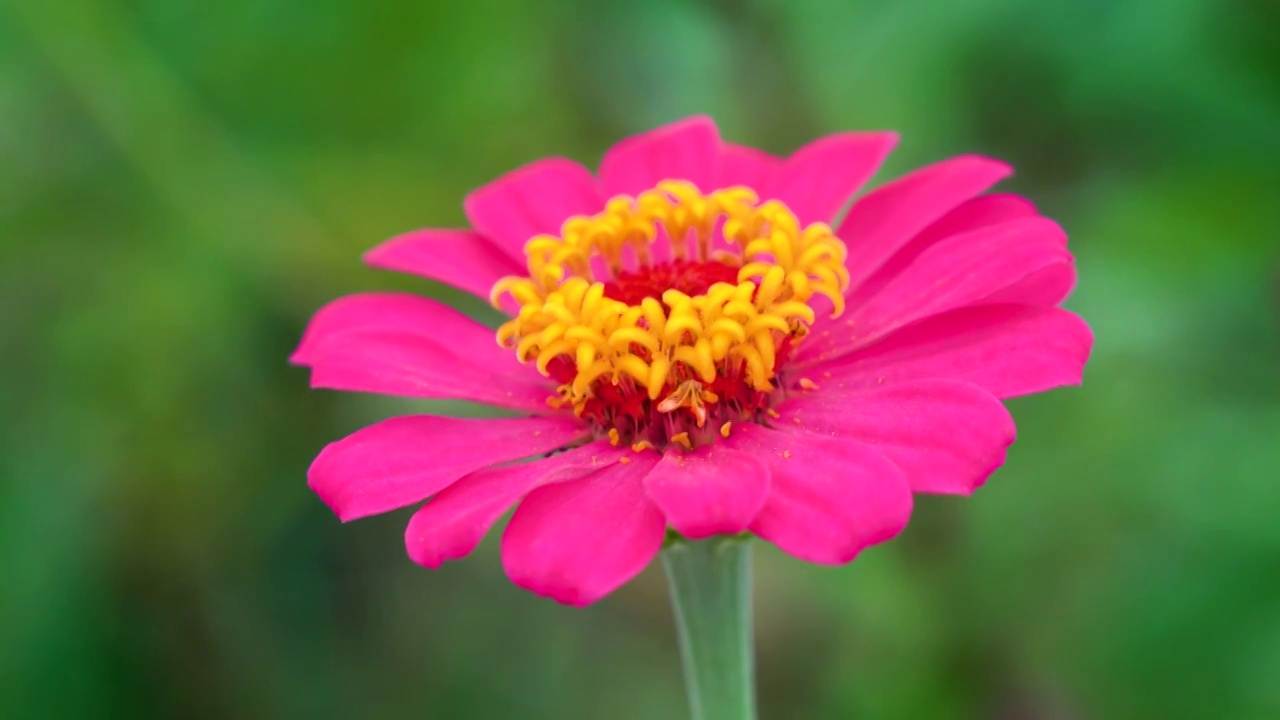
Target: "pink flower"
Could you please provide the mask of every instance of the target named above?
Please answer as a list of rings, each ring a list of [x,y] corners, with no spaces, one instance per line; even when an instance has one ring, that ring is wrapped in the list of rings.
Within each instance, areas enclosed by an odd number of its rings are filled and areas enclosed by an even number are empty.
[[[527,165],[470,194],[464,203],[472,230],[421,230],[393,238],[364,257],[372,266],[421,275],[494,300],[511,318],[497,333],[434,300],[391,292],[342,297],[316,313],[292,361],[312,368],[312,387],[481,402],[514,411],[519,417],[481,419],[417,416],[391,418],[327,446],[309,469],[309,485],[345,521],[423,502],[405,533],[409,557],[428,568],[467,555],[505,511],[517,507],[501,541],[504,567],[514,583],[566,604],[588,605],[637,575],[661,549],[668,526],[691,539],[750,531],[804,561],[838,565],[904,529],[915,492],[970,494],[1003,462],[1016,430],[1000,399],[1079,383],[1093,338],[1082,319],[1058,307],[1076,281],[1063,230],[1020,197],[985,192],[1012,171],[999,161],[967,155],[926,167],[861,196],[832,232],[828,224],[875,172],[898,140],[893,132],[847,133],[821,138],[784,159],[722,141],[712,120],[696,116],[623,141],[608,151],[596,175],[571,160],[550,158]]]

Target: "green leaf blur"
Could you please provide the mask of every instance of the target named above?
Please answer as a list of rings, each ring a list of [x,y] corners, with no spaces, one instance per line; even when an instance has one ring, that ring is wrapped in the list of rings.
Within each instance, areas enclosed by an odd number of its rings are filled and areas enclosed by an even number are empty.
[[[480,409],[307,390],[307,373],[284,362],[312,311],[344,292],[397,288],[432,293],[492,321],[490,311],[437,285],[362,268],[359,253],[392,234],[422,226],[459,226],[463,194],[511,167],[553,153],[594,163],[612,140],[695,111],[714,114],[728,138],[783,153],[827,131],[896,128],[905,138],[882,178],[962,151],[995,154],[1019,168],[1008,189],[1027,194],[1070,231],[1082,282],[1069,304],[1093,323],[1098,344],[1083,387],[1013,401],[1020,437],[1005,466],[973,499],[923,497],[905,535],[841,569],[810,567],[761,545],[755,572],[762,718],[1280,718],[1280,59],[1280,4],[1263,0],[874,2],[751,0],[590,2],[238,2],[16,0],[0,4],[0,569],[0,718],[671,718],[685,713],[674,630],[659,566],[588,611],[565,610],[505,582],[492,536],[472,559],[431,573],[410,563],[401,545],[407,511],[342,526],[305,486],[305,468],[323,444],[391,413]]]

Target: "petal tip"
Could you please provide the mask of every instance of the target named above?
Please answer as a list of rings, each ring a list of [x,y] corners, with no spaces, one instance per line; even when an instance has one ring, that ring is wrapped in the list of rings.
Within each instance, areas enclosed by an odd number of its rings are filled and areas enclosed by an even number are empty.
[[[547,579],[521,573],[506,562],[504,553],[504,569],[509,579],[514,585],[534,594],[548,599],[562,605],[578,608],[589,606],[607,595],[609,591],[588,590],[569,582],[553,582]]]
[[[428,542],[426,538],[419,533],[416,533],[412,523],[406,528],[405,539],[406,554],[412,562],[428,569],[439,569],[446,561],[458,558],[462,555],[455,555],[441,549]]]
[[[569,158],[561,156],[550,156],[535,160],[508,171],[482,186],[471,191],[464,196],[463,207],[468,217],[472,217],[487,200],[506,191],[509,186],[527,181],[533,176],[548,173],[555,179],[572,175],[576,178],[589,176],[594,185],[594,176],[581,164]]]
[[[972,169],[980,168],[998,179],[1003,179],[1015,174],[1015,168],[1008,162],[989,156],[978,154],[965,154],[955,157],[956,163]]]
[[[1075,387],[1083,385],[1084,375],[1086,369],[1094,347],[1095,337],[1091,327],[1079,316],[1064,310],[1057,310],[1069,318],[1063,331],[1069,338],[1069,346],[1065,351],[1070,354],[1069,369],[1056,387]],[[1053,388],[1047,386],[1046,390]]]
[[[326,459],[331,445],[324,448],[312,463],[307,472],[307,485],[317,496],[337,517],[344,524],[357,518],[345,511],[343,503],[339,501],[337,494],[330,481]]]
[[[874,131],[850,131],[838,133],[827,137],[830,141],[839,142],[853,142],[863,145],[871,145],[875,147],[886,155],[897,146],[901,138],[900,133],[892,130],[876,130]]]
[[[632,136],[637,137],[651,136],[655,134],[673,134],[695,130],[712,133],[719,137],[719,129],[713,118],[709,114],[699,113],[674,120],[656,127],[649,131]]]
[[[400,235],[391,238],[365,251],[360,257],[361,262],[366,266],[378,269],[395,271],[400,269],[401,264],[395,261],[395,257],[401,248],[407,241],[408,235]]]
[[[361,262],[367,266],[384,269],[384,264],[388,255],[392,254],[399,244],[402,242],[405,235],[397,235],[365,251],[360,257]]]

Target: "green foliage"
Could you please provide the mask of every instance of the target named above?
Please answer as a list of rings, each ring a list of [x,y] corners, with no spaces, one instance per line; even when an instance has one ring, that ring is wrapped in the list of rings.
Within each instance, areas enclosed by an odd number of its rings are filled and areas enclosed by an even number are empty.
[[[1085,387],[1012,402],[1021,437],[1006,466],[973,499],[923,498],[905,536],[841,569],[813,568],[762,548],[755,577],[763,717],[1280,718],[1280,441],[1277,231],[1280,188],[1280,4],[1261,2],[796,1],[471,3],[18,1],[0,5],[0,400],[8,418],[0,438],[0,717],[666,718],[685,712],[672,619],[657,568],[595,608],[573,612],[514,589],[503,579],[492,537],[471,561],[430,573],[411,564],[400,549],[405,512],[341,527],[304,486],[305,467],[323,444],[381,416],[441,406],[306,390],[306,373],[284,363],[310,313],[328,299],[359,289],[413,289],[464,302],[439,287],[361,268],[360,252],[410,227],[460,225],[462,195],[510,167],[552,153],[594,162],[612,139],[691,112],[712,111],[731,138],[782,152],[819,133],[859,127],[903,130],[892,172],[968,150],[1004,156],[1020,169],[1009,189],[1029,193],[1070,231],[1082,274],[1072,306],[1091,321],[1099,339]]]

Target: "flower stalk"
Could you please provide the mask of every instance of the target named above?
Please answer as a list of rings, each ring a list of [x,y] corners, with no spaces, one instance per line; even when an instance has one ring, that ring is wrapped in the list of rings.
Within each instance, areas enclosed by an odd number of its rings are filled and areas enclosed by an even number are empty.
[[[692,720],[751,720],[755,719],[754,668],[750,566],[750,538],[743,536],[722,536],[696,542],[680,540],[669,544],[663,553],[676,622]]]

